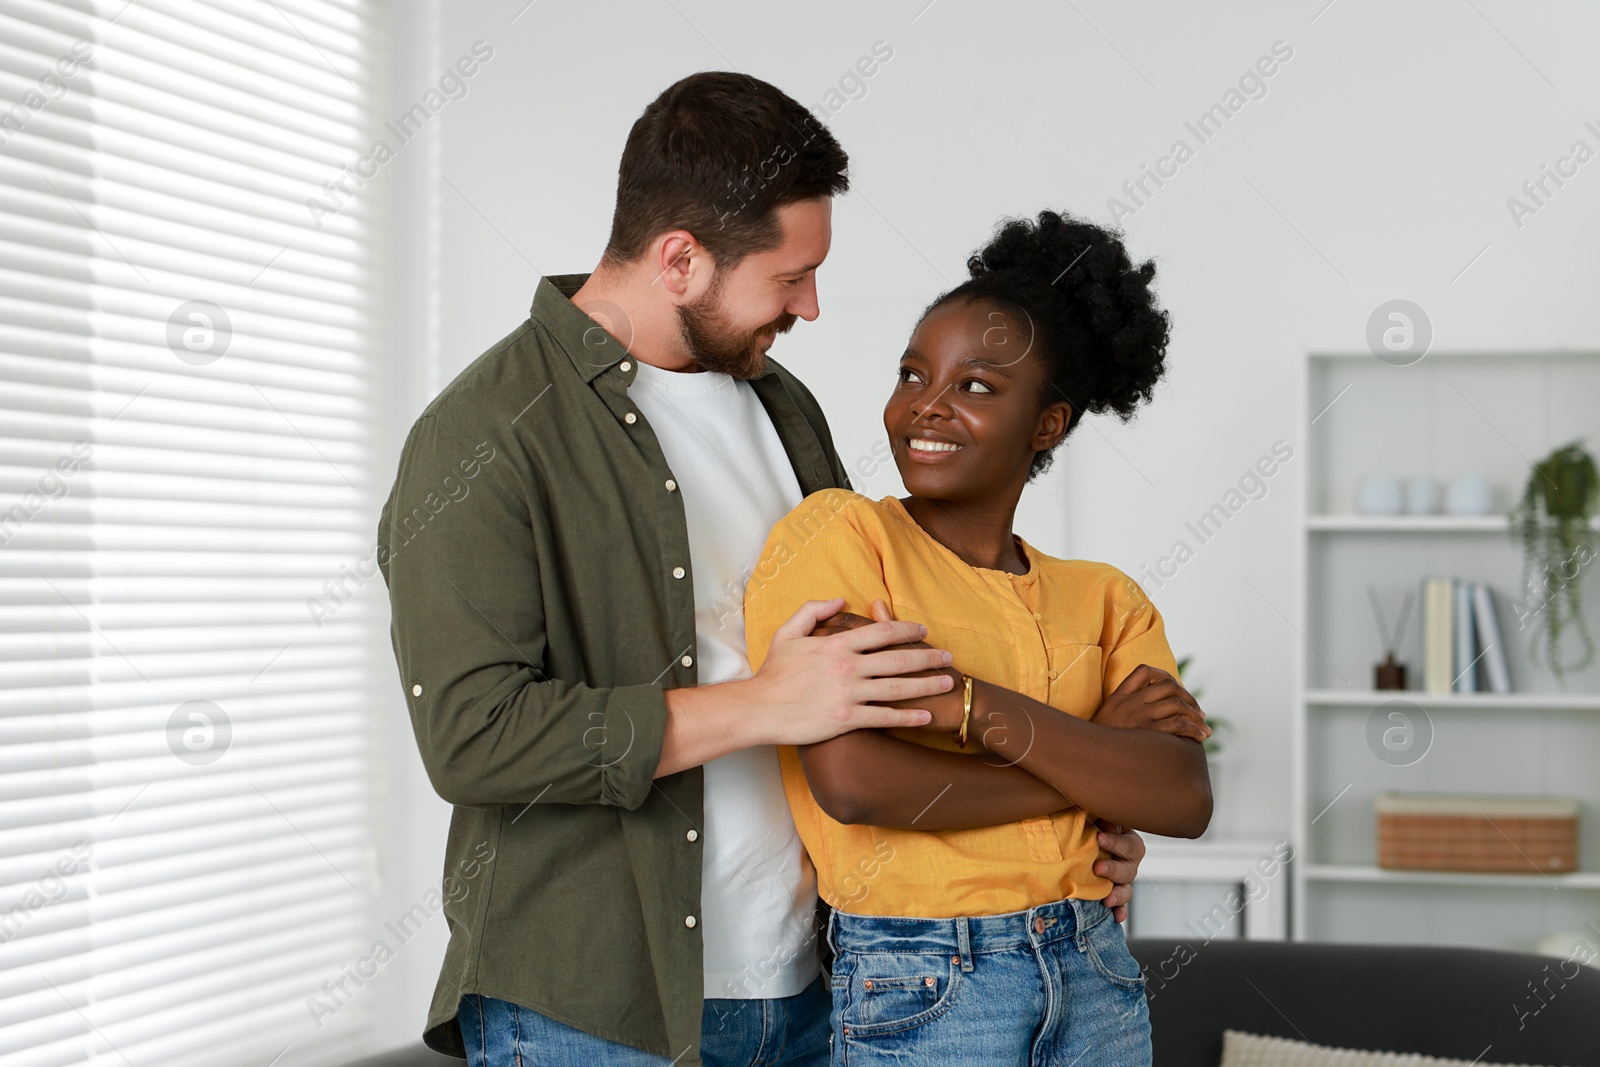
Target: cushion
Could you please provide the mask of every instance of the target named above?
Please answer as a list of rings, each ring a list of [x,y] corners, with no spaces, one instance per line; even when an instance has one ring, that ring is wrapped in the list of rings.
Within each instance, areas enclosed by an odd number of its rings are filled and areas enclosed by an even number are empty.
[[[1492,1067],[1493,1061],[1446,1059],[1416,1054],[1349,1050],[1225,1029],[1220,1067]],[[1534,1065],[1519,1064],[1508,1067],[1534,1067]]]

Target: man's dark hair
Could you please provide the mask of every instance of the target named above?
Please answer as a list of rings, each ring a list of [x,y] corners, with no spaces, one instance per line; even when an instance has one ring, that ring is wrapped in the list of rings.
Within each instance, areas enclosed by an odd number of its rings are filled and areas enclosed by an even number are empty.
[[[722,267],[733,265],[747,255],[776,247],[782,238],[776,209],[794,201],[843,193],[848,189],[847,155],[830,132],[807,109],[773,85],[750,76],[726,72],[700,72],[678,80],[647,106],[631,129],[620,161],[614,223],[603,259],[614,264],[638,259],[657,235],[675,229],[689,230]]]

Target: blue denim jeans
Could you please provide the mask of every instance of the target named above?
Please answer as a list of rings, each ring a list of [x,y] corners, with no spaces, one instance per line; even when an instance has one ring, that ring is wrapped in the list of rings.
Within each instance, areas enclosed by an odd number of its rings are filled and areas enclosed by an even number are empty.
[[[787,998],[741,1000],[712,998],[704,1001],[701,1050],[704,1067],[827,1067],[829,1054],[829,997],[820,974],[805,991]],[[682,1062],[597,1037],[510,1002],[473,994],[462,997],[458,1017],[470,1067],[668,1067]]]
[[[834,911],[827,934],[835,955],[832,973],[833,1067],[921,1064],[960,1067],[1148,1067],[1153,1059],[1143,974],[1127,948],[1123,928],[1099,900],[1066,899],[1011,913],[950,919],[864,916]]]

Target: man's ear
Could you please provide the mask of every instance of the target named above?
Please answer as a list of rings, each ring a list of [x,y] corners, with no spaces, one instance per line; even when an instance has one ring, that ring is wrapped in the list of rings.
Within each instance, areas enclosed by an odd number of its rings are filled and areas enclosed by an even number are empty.
[[[652,243],[652,264],[658,273],[655,282],[679,300],[694,299],[700,290],[709,284],[713,266],[711,256],[690,232],[683,230],[673,230],[658,236]]]

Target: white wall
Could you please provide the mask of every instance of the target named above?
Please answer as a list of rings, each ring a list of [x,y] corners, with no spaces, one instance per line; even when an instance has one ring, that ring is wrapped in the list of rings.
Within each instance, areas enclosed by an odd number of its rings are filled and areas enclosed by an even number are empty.
[[[786,5],[721,2],[450,0],[442,14],[437,55],[446,64],[483,39],[495,55],[435,120],[442,160],[439,358],[432,389],[524,319],[539,274],[589,270],[607,235],[618,156],[629,124],[659,89],[694,69],[736,68],[768,79],[811,106],[879,39],[895,54],[828,122],[851,155],[854,190],[836,205],[833,252],[819,276],[823,316],[782,339],[773,353],[805,378],[823,402],[846,460],[871,451],[896,357],[918,308],[961,275],[963,260],[1000,215],[1056,206],[1110,222],[1107,200],[1182,137],[1195,154],[1123,224],[1134,255],[1157,258],[1162,297],[1176,321],[1169,378],[1133,425],[1086,419],[1047,477],[1025,494],[1017,529],[1047,552],[1110,561],[1138,577],[1279,438],[1297,448],[1296,374],[1306,349],[1362,349],[1368,317],[1381,302],[1403,296],[1426,309],[1439,348],[1600,346],[1595,310],[1600,161],[1588,163],[1518,228],[1505,201],[1581,138],[1600,149],[1600,78],[1585,47],[1600,38],[1600,11],[1579,4],[1306,2],[1215,5],[936,1]],[[1289,752],[1296,484],[1303,472],[1293,460],[1168,582],[1143,583],[1165,615],[1175,653],[1192,653],[1206,708],[1238,722],[1231,787],[1219,830],[1275,837],[1289,833]],[[1208,144],[1185,129],[1280,40],[1294,53]],[[892,468],[861,486],[873,496],[899,491]],[[443,68],[415,71],[418,96]]]

